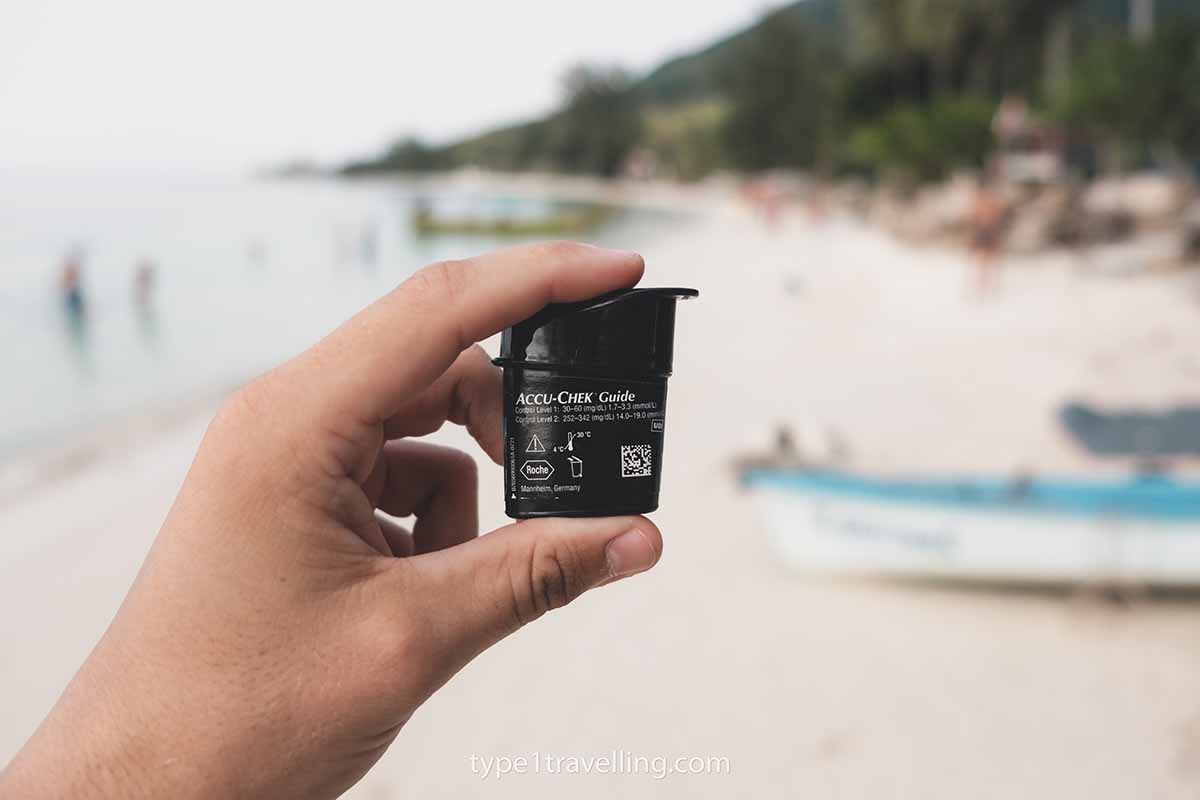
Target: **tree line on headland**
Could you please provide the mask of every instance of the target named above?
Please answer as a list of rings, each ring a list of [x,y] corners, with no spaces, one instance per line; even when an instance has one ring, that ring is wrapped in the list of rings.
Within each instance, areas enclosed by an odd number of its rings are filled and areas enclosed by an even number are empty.
[[[638,80],[618,68],[579,66],[566,75],[563,107],[543,118],[440,146],[404,138],[378,157],[345,165],[346,175],[390,171],[435,171],[471,166],[504,171],[537,170],[611,177],[648,164],[656,175],[691,180],[722,170],[798,169],[826,174],[936,180],[959,168],[981,168],[993,143],[993,117],[1002,98],[1021,96],[1046,122],[1087,147],[1083,168],[1200,162],[1200,4],[1194,0],[801,0],[765,14],[757,23],[700,51],[671,60]]]

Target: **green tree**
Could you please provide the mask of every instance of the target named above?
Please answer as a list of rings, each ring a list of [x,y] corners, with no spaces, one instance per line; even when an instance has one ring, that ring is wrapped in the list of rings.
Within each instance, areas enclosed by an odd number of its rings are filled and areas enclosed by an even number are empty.
[[[408,171],[430,171],[442,169],[448,166],[448,160],[444,149],[431,147],[415,137],[406,137],[394,143],[388,150],[382,160],[392,169]]]
[[[719,80],[730,105],[722,125],[722,140],[727,158],[737,168],[755,170],[779,166],[812,167],[828,158],[835,124],[834,83],[838,67],[836,56],[804,22],[790,15],[776,13],[770,15],[751,31],[721,67]]]
[[[638,145],[642,134],[641,111],[627,74],[621,69],[578,66],[569,71],[564,81],[567,97],[565,108],[548,125],[542,144],[544,157],[553,168],[567,172],[612,176],[618,173],[631,150]]]
[[[1152,39],[1142,44],[1123,38],[1113,38],[1097,42],[1076,66],[1054,105],[1057,116],[1074,127],[1091,131],[1120,161],[1137,152],[1165,149],[1173,156],[1200,160],[1200,26],[1193,23],[1181,23],[1159,29]]]
[[[1050,30],[1062,13],[1078,6],[1082,0],[849,0],[851,25],[853,35],[852,53],[857,63],[878,69],[919,62],[928,73],[927,89],[930,94],[974,92],[997,96],[1014,89],[1032,94],[1039,90],[1045,43]]]
[[[942,178],[957,167],[980,167],[992,143],[990,126],[994,105],[989,99],[973,96],[945,96],[929,105],[905,105],[894,108],[877,121],[857,127],[850,136],[845,151],[846,160],[852,165],[866,168],[878,174],[890,174],[917,180],[934,180]]]
[[[669,107],[649,108],[646,113],[645,145],[657,155],[662,175],[687,180],[698,180],[722,165],[722,145],[720,133],[726,110],[725,104],[716,99]]]

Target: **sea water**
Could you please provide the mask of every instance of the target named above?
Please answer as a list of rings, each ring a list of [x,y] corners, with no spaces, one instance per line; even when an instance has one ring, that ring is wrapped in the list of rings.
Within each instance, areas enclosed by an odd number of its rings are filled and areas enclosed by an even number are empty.
[[[0,462],[43,447],[60,445],[97,427],[204,398],[214,398],[301,350],[429,261],[471,255],[521,240],[487,235],[417,235],[411,226],[416,206],[489,216],[529,217],[549,212],[557,200],[533,197],[502,197],[483,191],[436,188],[399,180],[352,182],[324,179],[268,179],[150,174],[73,174],[0,171]],[[635,249],[670,222],[667,216],[625,210],[583,238]],[[73,252],[81,260],[85,313],[78,319],[67,312],[58,286],[63,264]],[[139,302],[134,277],[140,264],[153,264],[154,284],[147,303]]]

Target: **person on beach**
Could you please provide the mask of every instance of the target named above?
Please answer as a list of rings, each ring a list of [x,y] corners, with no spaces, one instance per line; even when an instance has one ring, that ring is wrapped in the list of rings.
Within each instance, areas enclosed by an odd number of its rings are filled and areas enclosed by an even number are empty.
[[[970,249],[976,265],[976,285],[979,297],[984,299],[994,291],[998,264],[1003,238],[1006,209],[991,175],[981,177],[974,196],[970,213],[971,235]]]
[[[501,375],[477,343],[552,302],[580,300],[636,284],[644,271],[640,255],[567,243],[506,249],[489,256],[428,266],[307,351],[234,393],[211,423],[183,486],[115,620],[46,719],[0,776],[0,797],[30,799],[75,797],[336,797],[359,780],[382,755],[420,705],[477,655],[509,634],[588,590],[652,568],[662,553],[662,534],[644,517],[527,520],[478,537],[476,461],[466,453],[413,440],[450,421],[464,426],[494,462],[502,459]],[[415,514],[411,531],[391,520]]]

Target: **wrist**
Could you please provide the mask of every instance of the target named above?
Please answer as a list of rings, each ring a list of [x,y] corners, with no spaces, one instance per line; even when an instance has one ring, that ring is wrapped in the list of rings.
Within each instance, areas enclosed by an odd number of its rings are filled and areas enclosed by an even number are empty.
[[[129,671],[106,670],[103,661],[93,654],[28,743],[0,775],[0,797],[20,797],[26,800],[69,797],[172,798],[212,797],[226,795],[232,782],[216,774],[219,759],[206,759],[196,751],[196,743],[179,740],[187,721],[164,713],[155,713],[151,706],[152,688]]]

